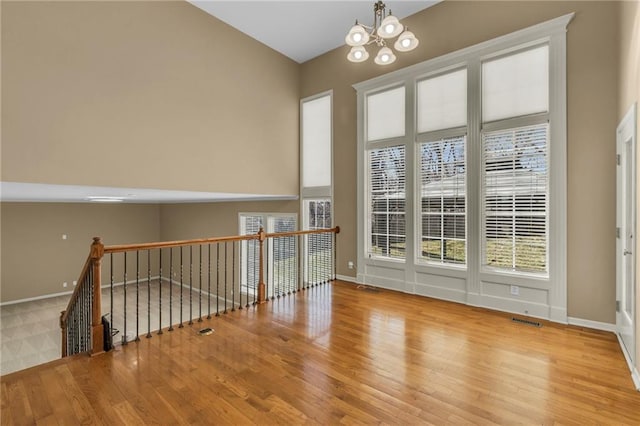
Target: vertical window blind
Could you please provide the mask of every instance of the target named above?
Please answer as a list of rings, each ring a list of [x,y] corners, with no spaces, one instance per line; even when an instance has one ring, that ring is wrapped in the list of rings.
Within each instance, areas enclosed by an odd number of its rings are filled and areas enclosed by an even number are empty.
[[[483,176],[484,198],[484,244],[485,262],[487,266],[507,269],[514,271],[544,273],[548,272],[548,223],[547,219],[549,182],[548,169],[548,141],[549,125],[545,124],[488,133],[483,135],[483,153],[484,167]]]
[[[460,136],[420,144],[421,220],[421,245],[419,249],[418,256],[426,260],[447,264],[466,264],[466,173],[465,150],[466,136]]]
[[[378,256],[399,259],[405,259],[406,230],[405,225],[405,176],[406,170],[404,146],[393,146],[380,149],[373,149],[368,152],[369,186],[370,239],[369,244],[369,256],[374,257]]]

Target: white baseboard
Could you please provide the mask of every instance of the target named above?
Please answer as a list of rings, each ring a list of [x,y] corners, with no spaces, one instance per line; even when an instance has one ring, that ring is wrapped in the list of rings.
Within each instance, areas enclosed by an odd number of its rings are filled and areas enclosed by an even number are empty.
[[[616,325],[614,324],[600,322],[577,318],[571,317],[567,317],[567,321],[569,325],[579,326],[609,332],[616,333]]]
[[[618,340],[620,347],[626,361],[631,373],[631,377],[634,384],[636,390],[640,391],[640,375],[637,369],[633,364],[632,360],[625,346],[619,333],[615,332],[616,336]]]
[[[48,299],[57,297],[62,296],[68,296],[72,295],[74,290],[70,290],[62,292],[47,294],[39,296],[28,298],[21,299],[10,301],[0,303],[0,307],[5,306],[22,303],[28,302]],[[113,283],[113,287],[119,287],[124,285],[124,281]],[[102,290],[110,288],[111,284],[109,283],[104,285],[100,285]],[[145,277],[144,279],[140,279],[138,283],[143,284],[147,282],[148,278]],[[136,283],[136,279],[132,280],[127,280],[127,285]],[[151,277],[151,281],[158,280],[159,276],[155,276]]]
[[[10,301],[0,303],[0,306],[5,306],[22,303],[47,299],[61,296],[70,295],[73,293],[73,290],[65,291],[66,292],[55,293],[39,296],[28,298],[21,299]]]
[[[357,281],[355,277],[346,276],[344,275],[336,274],[336,279],[343,281],[354,283],[357,283]]]
[[[634,366],[631,376],[637,391],[639,391],[640,393],[640,374],[638,370]]]

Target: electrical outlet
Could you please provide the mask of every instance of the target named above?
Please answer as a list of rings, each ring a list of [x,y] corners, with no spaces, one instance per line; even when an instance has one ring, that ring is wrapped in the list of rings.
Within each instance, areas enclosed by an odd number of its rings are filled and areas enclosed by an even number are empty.
[[[67,240],[68,237],[67,234],[62,234],[62,240]]]
[[[348,269],[354,269],[354,262],[352,261],[348,261]]]
[[[73,282],[73,286],[76,286],[77,282],[77,281],[74,280]]]
[[[63,287],[66,288],[68,284],[67,282],[63,282]]]
[[[519,286],[511,285],[510,288],[511,295],[518,296],[519,294]]]

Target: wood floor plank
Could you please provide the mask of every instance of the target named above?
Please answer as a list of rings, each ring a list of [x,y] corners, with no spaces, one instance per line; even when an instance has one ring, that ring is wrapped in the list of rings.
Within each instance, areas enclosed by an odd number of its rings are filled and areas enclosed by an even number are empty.
[[[1,377],[1,424],[211,424],[365,424],[502,425],[506,424],[579,425],[591,424],[640,425],[640,393],[635,391],[616,337],[610,333],[542,321],[541,329],[513,323],[508,314],[384,290],[375,293],[359,290],[353,285],[335,281],[260,305],[197,321],[125,346],[98,357],[73,357]],[[215,330],[210,336],[200,336],[198,329],[209,326]]]

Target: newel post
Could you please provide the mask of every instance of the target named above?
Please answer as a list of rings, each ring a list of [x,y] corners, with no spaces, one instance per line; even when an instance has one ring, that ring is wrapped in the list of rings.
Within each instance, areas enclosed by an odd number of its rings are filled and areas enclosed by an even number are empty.
[[[100,237],[94,237],[91,247],[91,264],[93,281],[92,284],[93,288],[92,311],[92,350],[91,355],[95,355],[104,352],[104,332],[101,317],[101,263],[104,252],[104,246]]]
[[[258,296],[258,303],[266,303],[266,287],[264,279],[264,242],[266,238],[266,234],[263,228],[261,227],[258,233],[259,241],[259,273]]]

